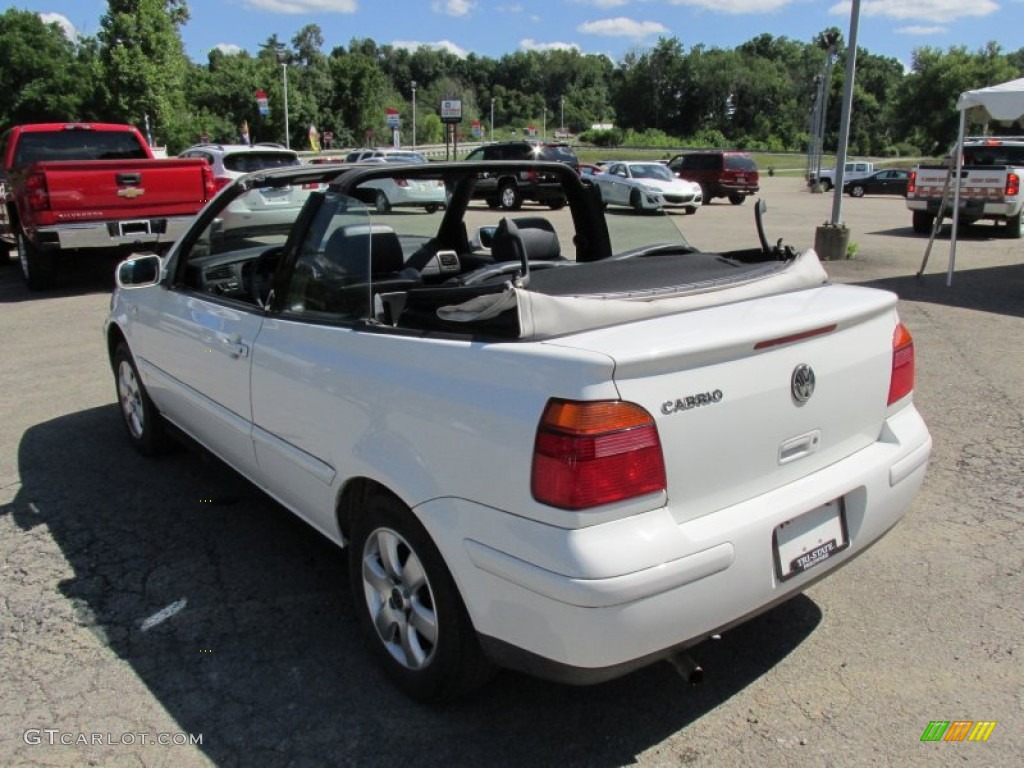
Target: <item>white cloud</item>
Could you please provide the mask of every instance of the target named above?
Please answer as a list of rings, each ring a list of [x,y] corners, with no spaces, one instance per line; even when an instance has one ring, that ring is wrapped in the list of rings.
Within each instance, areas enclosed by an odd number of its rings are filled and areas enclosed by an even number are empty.
[[[40,13],[39,15],[44,24],[55,24],[59,25],[67,38],[73,41],[78,39],[78,31],[68,18],[58,13]]]
[[[358,0],[245,0],[245,4],[249,7],[276,13],[293,14],[326,13],[355,13],[358,9]]]
[[[469,52],[452,42],[447,40],[431,42],[407,41],[397,40],[391,43],[391,47],[408,50],[412,52],[421,47],[437,50],[445,50],[460,58],[466,58]]]
[[[939,26],[912,26],[896,28],[895,33],[918,36],[928,36],[946,33],[949,30],[945,27]]]
[[[525,50],[530,51],[570,50],[580,51],[581,50],[579,45],[572,43],[555,42],[547,43],[539,43],[531,38],[520,40],[520,47]]]
[[[669,4],[695,7],[711,11],[735,15],[769,13],[791,5],[795,0],[668,0]]]
[[[235,44],[225,43],[220,43],[213,47],[218,50],[219,50],[223,53],[229,55],[235,55],[243,52],[243,49],[239,46]]]
[[[896,2],[889,0],[864,0],[861,5],[861,15],[867,17],[878,16],[902,20],[918,19],[933,22],[948,22],[962,17],[973,16],[985,16],[999,10],[999,5],[993,0],[900,0]],[[851,0],[843,0],[830,8],[830,14],[849,16],[851,11]]]
[[[576,28],[580,33],[612,37],[626,37],[634,39],[640,39],[656,35],[668,34],[670,30],[658,22],[638,21],[621,17],[582,23]]]
[[[573,0],[574,3],[593,6],[598,8],[605,9],[624,6],[629,4],[630,0]]]
[[[475,7],[477,3],[473,0],[433,0],[431,8],[436,13],[442,13],[449,16],[456,17],[460,17],[468,15]]]

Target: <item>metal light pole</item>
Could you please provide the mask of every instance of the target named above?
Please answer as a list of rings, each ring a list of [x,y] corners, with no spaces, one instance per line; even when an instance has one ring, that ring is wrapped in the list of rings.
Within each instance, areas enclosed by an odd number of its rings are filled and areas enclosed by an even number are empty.
[[[411,81],[412,101],[412,138],[411,142],[413,151],[416,147],[416,96],[417,82],[414,80]]]
[[[563,134],[565,132],[564,115],[564,95],[560,95],[560,130]]]
[[[815,250],[822,260],[846,259],[849,242],[849,230],[841,221],[842,197],[853,96],[856,62],[857,36],[860,6],[860,0],[852,0],[850,30],[847,52],[847,57],[840,127],[839,143],[837,148],[836,169],[833,192],[834,196],[831,220],[817,228],[815,238]]]
[[[546,104],[543,108],[542,133],[542,140],[546,141],[546,117],[547,109]]]
[[[277,52],[278,59],[282,66],[283,86],[284,114],[285,146],[290,149],[289,124],[288,87],[287,69],[288,63],[288,55],[282,51]]]
[[[492,97],[490,101],[490,133],[489,137],[490,141],[494,141],[494,116],[495,98]]]

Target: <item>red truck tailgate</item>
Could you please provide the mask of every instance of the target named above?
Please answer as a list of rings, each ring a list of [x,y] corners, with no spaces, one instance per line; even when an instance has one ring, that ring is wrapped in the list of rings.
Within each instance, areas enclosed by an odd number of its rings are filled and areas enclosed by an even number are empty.
[[[143,218],[194,214],[206,203],[207,192],[204,181],[205,161],[193,159],[157,159],[149,160],[54,161],[35,164],[27,169],[28,175],[43,173],[50,209],[36,211],[37,224],[44,224],[132,217]]]

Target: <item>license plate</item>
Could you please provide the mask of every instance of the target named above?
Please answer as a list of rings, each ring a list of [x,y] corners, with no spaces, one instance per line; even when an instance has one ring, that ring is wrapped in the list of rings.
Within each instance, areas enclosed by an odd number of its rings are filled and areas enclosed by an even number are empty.
[[[842,499],[837,499],[777,526],[773,536],[774,551],[777,574],[781,581],[789,579],[820,564],[850,546]]]

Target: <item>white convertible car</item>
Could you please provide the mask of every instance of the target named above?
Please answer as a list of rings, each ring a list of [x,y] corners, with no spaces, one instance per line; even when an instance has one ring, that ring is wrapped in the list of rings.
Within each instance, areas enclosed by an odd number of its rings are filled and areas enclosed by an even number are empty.
[[[236,180],[212,200],[165,256],[140,255],[120,264],[105,335],[127,438],[144,455],[162,451],[173,433],[187,433],[332,541],[350,548],[349,572],[359,624],[369,649],[397,685],[413,697],[433,701],[453,698],[483,683],[497,665],[572,683],[601,681],[668,657],[683,663],[687,648],[800,592],[863,552],[897,523],[914,498],[926,471],[932,440],[913,402],[915,350],[891,292],[830,283],[815,254],[768,243],[758,213],[758,247],[707,254],[680,237],[673,216],[653,214],[641,229],[629,217],[605,217],[595,191],[561,163],[334,165],[266,171]],[[470,204],[476,180],[496,170],[552,174],[564,187],[568,208],[511,219]],[[238,199],[296,186],[312,191],[291,224],[276,229],[214,231],[223,209]],[[434,216],[375,211],[373,185],[390,177],[439,182],[451,193],[446,211]]]
[[[639,212],[678,208],[689,214],[697,213],[702,204],[702,192],[699,184],[676,177],[664,164],[656,162],[632,161],[606,163],[603,172],[591,177],[592,182],[600,191],[601,199],[605,205],[627,206]]]

